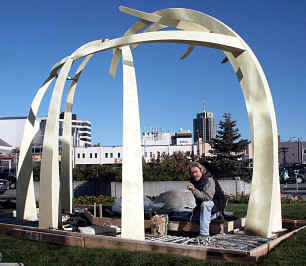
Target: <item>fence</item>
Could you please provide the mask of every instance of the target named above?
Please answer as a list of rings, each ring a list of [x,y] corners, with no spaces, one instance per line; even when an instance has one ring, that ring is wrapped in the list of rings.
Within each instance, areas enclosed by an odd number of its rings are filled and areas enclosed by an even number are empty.
[[[121,182],[115,182],[107,183],[97,180],[92,181],[74,181],[73,184],[74,198],[83,195],[99,195],[101,194],[114,197],[121,197]],[[182,189],[186,189],[188,181],[154,181],[150,182],[146,180],[143,185],[144,195],[152,195],[156,196],[166,191],[171,190]],[[243,193],[246,195],[250,194],[250,188],[251,184],[243,181],[227,180],[219,180],[220,185],[226,194],[230,194],[234,195]],[[40,199],[39,198],[39,182],[34,182],[35,194],[36,200]]]

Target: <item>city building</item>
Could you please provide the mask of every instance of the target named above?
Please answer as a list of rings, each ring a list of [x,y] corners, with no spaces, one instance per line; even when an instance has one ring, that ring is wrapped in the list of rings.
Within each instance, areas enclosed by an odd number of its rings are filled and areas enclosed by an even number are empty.
[[[190,154],[197,152],[197,147],[192,144],[192,135],[191,131],[181,129],[176,132],[164,132],[159,129],[155,128],[142,133],[142,151],[143,157],[146,162],[150,162],[157,159],[162,157],[164,155],[172,155],[176,152],[181,152],[185,153]],[[104,164],[121,164],[123,157],[123,146],[103,146],[101,147],[76,147],[74,150],[74,155],[75,165]]]
[[[14,148],[19,147],[20,147],[23,135],[24,127],[27,117],[23,116],[20,116],[16,117],[0,117],[0,129],[1,127],[0,134],[0,138],[10,146]],[[34,131],[37,133],[39,129],[39,123],[40,122],[36,121],[34,127]]]
[[[211,147],[209,143],[210,143],[211,139],[216,137],[217,127],[217,121],[214,117],[212,112],[205,112],[205,108],[204,107],[204,112],[200,113],[197,113],[196,117],[193,121],[193,125],[194,143],[197,147],[197,155],[200,156],[208,156],[210,155],[209,150],[211,150]]]
[[[0,140],[0,156],[3,155],[5,155],[11,152],[13,148],[11,148],[13,147],[1,139]]]
[[[279,162],[280,166],[290,166],[294,164],[306,164],[306,142],[299,138],[291,138],[290,140],[286,141],[280,141],[280,138],[279,141]]]
[[[189,153],[190,154],[194,153],[194,146],[192,142],[192,132],[188,130],[183,130],[182,128],[176,132],[163,132],[161,129],[155,128],[147,131],[143,133],[142,142],[143,157],[146,162],[149,162],[156,159],[161,158],[161,156],[166,154],[171,155],[177,152]]]
[[[87,146],[91,146],[91,122],[87,120],[77,120],[77,116],[76,114],[72,114],[72,136],[76,135],[75,136],[79,142],[74,144],[74,147],[84,146],[89,147]],[[64,113],[62,112],[60,115],[60,137],[62,134],[62,125],[64,117]]]
[[[193,125],[194,143],[198,143],[201,138],[203,143],[208,143],[212,140],[211,139],[216,137],[217,129],[217,121],[214,117],[212,112],[204,112],[200,113],[197,113],[196,117],[193,121]]]
[[[6,146],[6,148],[0,148],[3,150],[8,148],[12,150],[15,148],[20,148],[24,130],[24,126],[27,119],[24,115],[23,117],[19,117],[0,117],[0,137],[1,141],[0,146]],[[90,121],[84,120],[78,120],[76,115],[74,113],[72,116],[72,147],[84,147],[91,146],[91,125]],[[34,125],[34,136],[32,144],[32,154],[33,162],[40,162],[41,158],[43,144],[44,134],[47,120],[44,116],[43,118],[37,118]],[[61,146],[63,129],[63,125],[64,113],[61,112],[59,122],[59,152],[61,155]]]

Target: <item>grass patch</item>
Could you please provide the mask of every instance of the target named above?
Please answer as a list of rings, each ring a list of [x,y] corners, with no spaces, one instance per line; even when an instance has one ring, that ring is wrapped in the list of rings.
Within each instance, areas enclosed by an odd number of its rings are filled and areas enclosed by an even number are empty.
[[[0,234],[0,249],[3,254],[3,262],[15,262],[24,263],[24,265],[40,265],[38,266],[47,265],[101,265],[105,266],[112,265],[159,265],[183,265],[233,265],[231,264],[225,264],[216,262],[202,261],[177,255],[171,255],[147,252],[132,252],[123,250],[103,249],[89,249],[78,247],[61,246],[50,244],[36,242],[28,240],[23,240]]]
[[[285,218],[291,219],[306,220],[306,203],[292,203],[290,204],[282,204],[282,217]],[[305,263],[306,265],[306,262]]]
[[[280,245],[273,249],[271,253],[267,256],[262,258],[262,260],[257,264],[262,265],[306,265],[306,228],[281,243]]]
[[[306,220],[306,203],[299,203],[298,202],[294,203],[286,204],[282,203],[282,218],[293,219],[302,220]],[[233,203],[228,203],[226,210],[231,211],[233,211],[235,216],[239,218],[244,217],[246,216],[247,212],[248,204],[244,203],[239,204]]]
[[[244,203],[236,204],[238,203],[228,203],[226,209],[226,211],[232,211],[235,217],[240,218],[244,217],[246,216],[248,204]]]

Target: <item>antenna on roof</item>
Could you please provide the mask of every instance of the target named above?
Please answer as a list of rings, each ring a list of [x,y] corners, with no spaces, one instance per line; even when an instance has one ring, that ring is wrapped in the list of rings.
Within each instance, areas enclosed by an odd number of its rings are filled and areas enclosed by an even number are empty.
[[[203,113],[207,112],[206,111],[206,100],[204,96],[202,100],[203,109]]]

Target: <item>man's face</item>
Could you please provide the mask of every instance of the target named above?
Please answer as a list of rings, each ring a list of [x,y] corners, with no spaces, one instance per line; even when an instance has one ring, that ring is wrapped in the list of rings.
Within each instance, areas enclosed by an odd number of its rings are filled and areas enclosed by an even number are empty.
[[[191,170],[191,174],[194,180],[196,181],[200,180],[200,179],[202,176],[202,174],[199,168],[197,167],[192,167]]]

